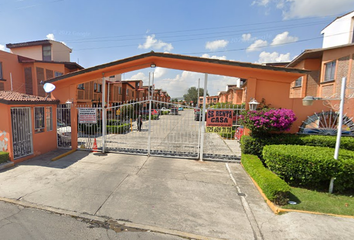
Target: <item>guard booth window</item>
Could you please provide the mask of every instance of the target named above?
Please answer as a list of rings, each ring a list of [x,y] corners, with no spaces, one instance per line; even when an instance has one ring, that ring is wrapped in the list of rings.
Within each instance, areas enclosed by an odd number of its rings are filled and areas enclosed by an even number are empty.
[[[35,133],[44,132],[45,125],[44,116],[44,107],[35,107],[35,115],[34,113],[35,121]]]

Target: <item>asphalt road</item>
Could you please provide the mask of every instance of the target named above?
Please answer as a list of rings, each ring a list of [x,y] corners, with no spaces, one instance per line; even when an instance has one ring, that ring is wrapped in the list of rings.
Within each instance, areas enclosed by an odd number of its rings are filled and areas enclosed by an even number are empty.
[[[77,240],[81,239],[94,240],[98,239],[103,240],[135,240],[139,239],[154,240],[182,240],[182,238],[170,235],[160,233],[148,232],[145,230],[139,230],[112,224],[112,222],[105,222],[95,221],[78,217],[74,217],[66,215],[54,213],[49,211],[32,208],[24,207],[20,205],[16,205],[0,201],[0,240],[47,240]]]

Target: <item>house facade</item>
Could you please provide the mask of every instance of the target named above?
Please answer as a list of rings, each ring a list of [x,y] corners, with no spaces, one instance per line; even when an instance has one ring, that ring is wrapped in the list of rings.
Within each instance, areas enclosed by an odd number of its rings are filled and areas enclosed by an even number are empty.
[[[354,93],[354,50],[353,35],[354,11],[337,18],[322,31],[323,37],[323,48],[306,50],[286,66],[289,68],[291,67],[310,71],[309,73],[299,78],[291,84],[290,98],[303,98],[306,96],[311,96],[321,98],[325,100],[324,105],[324,111],[328,111],[331,107],[335,111],[337,111],[341,89],[342,80],[345,76],[347,80],[346,85],[346,98],[344,102],[344,113],[350,117],[354,117],[354,109],[352,108]]]
[[[354,43],[354,11],[352,11],[335,19],[320,32],[323,36],[323,41],[322,48],[327,48],[337,46]]]

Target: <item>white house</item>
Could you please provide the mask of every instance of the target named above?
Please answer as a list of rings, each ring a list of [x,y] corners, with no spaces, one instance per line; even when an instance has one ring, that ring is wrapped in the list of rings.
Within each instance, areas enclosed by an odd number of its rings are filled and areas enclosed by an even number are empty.
[[[354,43],[354,11],[352,11],[348,13],[337,18],[324,28],[321,32],[323,36],[323,43],[322,48],[325,48]]]

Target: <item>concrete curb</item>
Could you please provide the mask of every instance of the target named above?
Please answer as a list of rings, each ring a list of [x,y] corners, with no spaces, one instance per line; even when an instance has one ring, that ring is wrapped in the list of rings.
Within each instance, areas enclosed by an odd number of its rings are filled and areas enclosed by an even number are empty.
[[[70,150],[70,151],[65,153],[53,158],[52,160],[51,158],[51,161],[55,161],[66,156],[71,154],[72,153],[76,151],[76,149],[72,149],[74,150]]]
[[[13,167],[15,163],[13,162],[8,162],[0,164],[0,170],[8,168]]]
[[[91,221],[96,221],[101,223],[105,223],[110,222],[111,225],[112,221],[117,224],[129,228],[137,229],[142,231],[159,233],[191,239],[202,240],[224,240],[226,239],[218,238],[208,237],[190,233],[169,229],[159,227],[140,224],[118,220],[114,220],[110,218],[106,217],[97,216],[86,213],[78,213],[78,212],[55,208],[36,204],[24,201],[17,200],[0,197],[0,201],[21,206],[23,207],[36,209],[51,212],[57,214],[70,216],[75,218],[79,218]],[[115,229],[110,228],[113,230]]]
[[[251,179],[262,196],[265,200],[270,209],[276,214],[282,213],[293,212],[303,213],[321,215],[325,215],[337,217],[348,218],[354,219],[354,216],[342,215],[333,214],[329,213],[325,213],[309,211],[292,209],[285,209],[280,207],[276,205],[268,199],[254,179],[247,173],[248,175]],[[242,167],[244,166],[241,163]]]

